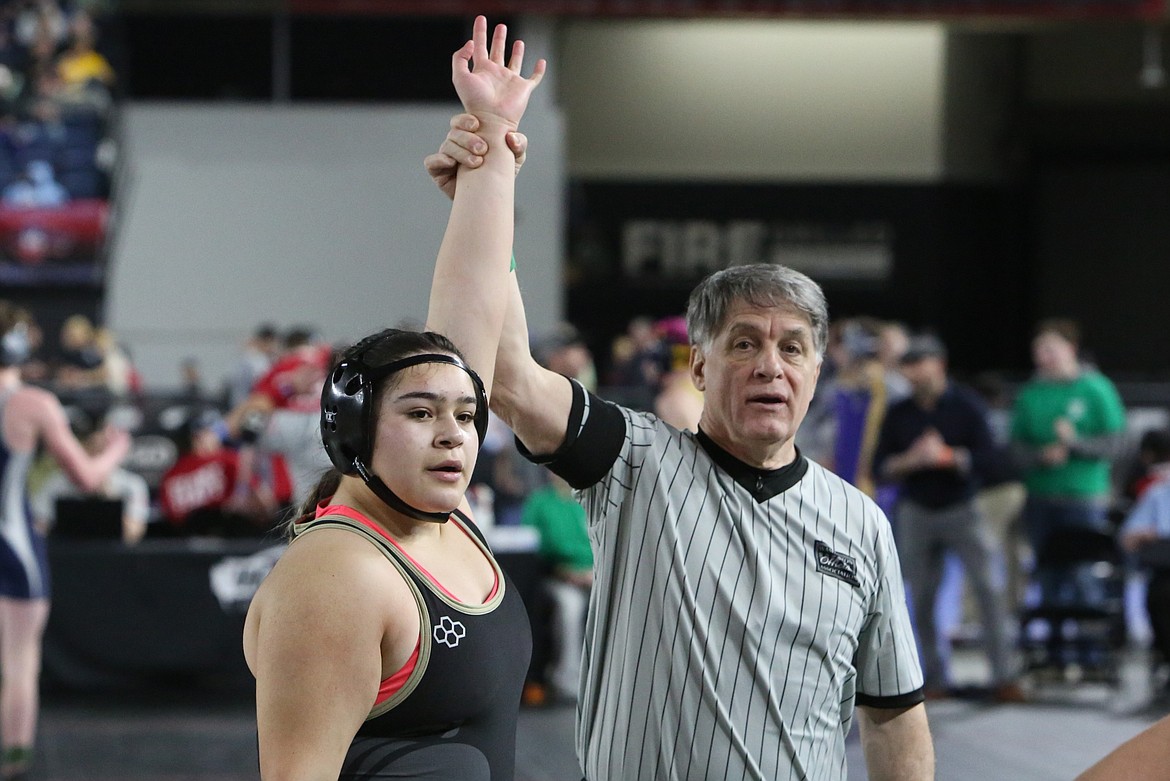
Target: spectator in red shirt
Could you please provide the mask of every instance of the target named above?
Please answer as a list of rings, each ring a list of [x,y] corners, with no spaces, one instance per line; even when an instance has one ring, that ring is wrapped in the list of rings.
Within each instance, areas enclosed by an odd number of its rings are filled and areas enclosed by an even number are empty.
[[[245,478],[241,473],[240,455],[236,450],[225,447],[221,435],[224,423],[213,413],[193,415],[180,435],[180,447],[184,454],[163,476],[160,486],[160,508],[175,533],[223,536],[244,536],[266,532],[279,519],[281,512],[291,501],[291,480],[283,460],[276,456],[266,459]]]
[[[282,458],[292,473],[295,503],[299,504],[314,487],[319,476],[331,465],[320,443],[320,389],[332,363],[332,347],[315,340],[308,329],[294,329],[285,338],[285,354],[257,381],[248,397],[232,409],[227,418],[228,435],[240,444],[245,473],[251,474],[252,465],[274,456]]]
[[[305,329],[295,329],[286,336],[284,353],[276,362],[254,385],[249,400],[244,403],[250,407],[268,408],[263,410],[284,409],[319,412],[320,388],[331,362],[332,352],[330,347],[315,340],[311,332]]]

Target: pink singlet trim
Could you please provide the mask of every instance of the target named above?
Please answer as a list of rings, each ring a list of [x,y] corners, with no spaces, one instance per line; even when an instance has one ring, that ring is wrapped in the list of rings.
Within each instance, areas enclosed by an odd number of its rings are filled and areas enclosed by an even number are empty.
[[[378,694],[375,701],[375,705],[381,704],[400,690],[405,684],[416,667],[419,658],[421,643],[421,639],[416,645],[412,654],[403,666],[395,673],[380,683]]]
[[[383,528],[351,508],[341,505],[326,505],[322,503],[317,509],[315,517],[320,518],[327,515],[339,515],[359,523],[377,534],[391,544],[421,572],[432,585],[444,594],[457,602],[461,601],[441,584],[423,567],[408,554],[402,548]],[[391,697],[403,687],[416,667],[420,653],[421,636],[411,656],[399,670],[381,682],[375,704],[380,704]],[[493,587],[484,602],[485,604],[495,597],[499,588],[499,577],[493,565]],[[471,533],[460,524],[455,526],[471,539]]]

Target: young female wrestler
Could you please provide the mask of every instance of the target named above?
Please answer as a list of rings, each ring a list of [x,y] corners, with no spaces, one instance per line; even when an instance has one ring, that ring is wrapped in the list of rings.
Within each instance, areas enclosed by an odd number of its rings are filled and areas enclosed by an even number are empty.
[[[524,607],[471,521],[465,493],[486,424],[492,371],[507,299],[503,283],[493,301],[471,307],[431,304],[425,333],[385,330],[348,348],[325,382],[322,397],[322,440],[338,472],[322,480],[314,506],[294,525],[294,539],[252,601],[245,628],[244,651],[256,679],[260,766],[262,779],[325,779],[424,778],[504,781],[513,777],[516,718],[531,645]],[[484,263],[508,264],[511,250],[515,161],[508,142],[545,67],[540,61],[529,78],[521,78],[522,44],[516,41],[507,65],[504,61],[506,30],[498,25],[488,50],[486,19],[475,21],[473,39],[453,57],[453,81],[466,109],[485,123],[494,140],[481,168],[462,174],[434,277],[459,285],[459,258],[471,254]]]
[[[89,454],[72,433],[60,401],[49,391],[21,383],[20,366],[28,358],[27,315],[9,303],[0,301],[0,493],[0,698],[0,779],[23,779],[32,757],[39,707],[38,687],[42,641],[49,610],[50,585],[44,538],[34,529],[26,489],[26,476],[39,445],[44,445],[74,484],[88,491],[96,490],[129,451],[130,438],[124,431],[108,429],[103,449]]]

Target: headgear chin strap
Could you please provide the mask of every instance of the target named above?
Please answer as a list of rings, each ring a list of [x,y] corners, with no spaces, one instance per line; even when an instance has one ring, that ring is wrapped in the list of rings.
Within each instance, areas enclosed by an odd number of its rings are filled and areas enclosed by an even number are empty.
[[[488,419],[488,403],[482,380],[463,360],[446,353],[423,353],[409,356],[380,366],[370,366],[362,360],[363,356],[340,362],[323,385],[321,429],[323,444],[334,466],[345,475],[359,476],[375,495],[392,509],[416,520],[446,522],[454,508],[444,512],[428,512],[412,506],[400,498],[369,467],[372,456],[376,414],[374,408],[374,386],[378,380],[409,367],[422,364],[447,364],[457,366],[470,376],[475,390],[476,406],[474,425],[481,445],[486,434]]]

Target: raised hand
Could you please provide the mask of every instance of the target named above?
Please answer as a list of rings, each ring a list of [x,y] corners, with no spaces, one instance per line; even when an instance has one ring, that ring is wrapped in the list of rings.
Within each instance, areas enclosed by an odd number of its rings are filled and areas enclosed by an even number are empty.
[[[449,131],[438,152],[425,157],[424,164],[428,174],[443,193],[453,200],[456,187],[456,177],[459,167],[474,168],[481,166],[488,147],[486,140],[476,134],[480,127],[479,121],[473,114],[457,114],[452,118]],[[505,140],[515,159],[515,169],[517,176],[526,158],[527,138],[523,133],[510,132],[505,135]]]
[[[505,55],[507,30],[505,25],[497,24],[488,49],[486,17],[477,16],[473,26],[473,38],[452,56],[452,80],[466,111],[475,114],[483,123],[497,119],[512,129],[516,128],[526,108],[531,93],[543,78],[546,65],[543,59],[537,62],[530,77],[524,78],[521,74],[525,46],[519,39],[513,42],[511,56],[505,65]]]

